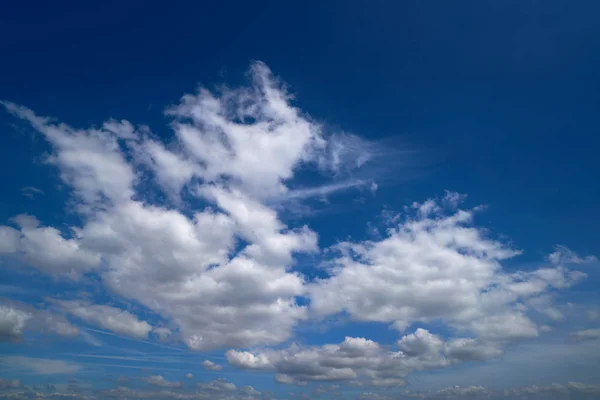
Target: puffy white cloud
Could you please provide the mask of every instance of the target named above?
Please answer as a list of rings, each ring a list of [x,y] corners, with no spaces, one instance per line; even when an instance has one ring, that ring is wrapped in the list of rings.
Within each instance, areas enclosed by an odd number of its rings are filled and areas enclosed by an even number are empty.
[[[206,391],[217,392],[231,392],[237,390],[236,385],[221,378],[207,383],[198,383],[197,386],[198,388]]]
[[[414,332],[403,337],[398,343],[399,348],[401,349],[403,353],[409,356],[417,356],[427,354],[436,354],[441,350],[444,344],[442,340],[437,336],[424,329],[420,328]]]
[[[171,381],[167,381],[164,377],[159,375],[154,375],[156,376],[150,376],[142,379],[146,382],[152,385],[167,388],[179,388],[183,386],[183,382]]]
[[[140,321],[137,317],[128,311],[106,305],[92,304],[85,301],[73,300],[69,301],[65,300],[47,299],[52,303],[58,306],[65,312],[87,322],[119,334],[130,336],[136,338],[146,338],[152,329],[151,325],[144,321]]]
[[[193,379],[193,374],[191,373],[187,373],[186,375],[186,379]]]
[[[172,138],[157,137],[144,127],[136,127],[127,121],[108,121],[99,128],[77,129],[38,116],[24,107],[3,103],[9,111],[30,123],[53,147],[48,161],[59,169],[62,180],[72,188],[81,224],[64,233],[52,227],[43,227],[31,216],[17,216],[18,229],[0,226],[0,253],[11,255],[47,274],[78,277],[90,272],[99,275],[108,292],[144,306],[163,319],[155,329],[128,312],[107,306],[77,301],[57,302],[68,314],[118,333],[144,339],[152,330],[157,338],[181,340],[195,350],[276,345],[291,338],[295,325],[311,316],[321,317],[346,311],[354,320],[388,322],[401,331],[416,322],[442,322],[469,338],[445,342],[423,329],[402,338],[393,354],[372,341],[349,338],[341,344],[320,348],[298,348],[260,354],[240,352],[227,353],[231,364],[276,371],[278,381],[296,382],[312,380],[364,379],[374,384],[398,384],[409,371],[497,355],[502,341],[536,336],[539,329],[528,315],[529,308],[543,309],[538,299],[550,290],[570,287],[585,275],[567,269],[566,264],[578,263],[575,255],[550,256],[551,266],[532,271],[504,273],[499,263],[520,253],[499,242],[486,237],[485,231],[472,225],[474,210],[457,210],[462,196],[450,193],[442,200],[414,204],[408,217],[394,217],[395,225],[382,241],[340,244],[341,255],[332,261],[331,277],[308,285],[304,276],[293,270],[296,253],[318,252],[317,233],[306,226],[288,226],[275,209],[274,202],[324,195],[372,180],[355,177],[353,172],[385,153],[382,148],[347,134],[325,135],[323,128],[290,104],[291,96],[263,63],[252,65],[250,87],[212,92],[205,89],[184,97],[168,111],[174,133]],[[295,173],[309,163],[334,179],[324,186],[290,190]],[[155,191],[162,190],[170,201],[156,201]],[[310,306],[299,305],[297,297],[310,297]],[[546,313],[556,315],[550,303],[542,304]],[[396,372],[386,373],[387,366],[398,366]]]
[[[423,203],[415,203],[402,215],[391,219],[395,223],[383,240],[358,243],[344,242],[335,247],[341,254],[331,262],[330,277],[310,285],[311,308],[314,313],[321,316],[346,311],[354,320],[388,322],[401,331],[415,322],[443,321],[458,330],[474,334],[486,340],[502,341],[536,336],[539,330],[526,314],[526,301],[542,296],[552,289],[567,288],[584,278],[586,274],[569,270],[560,264],[531,271],[503,272],[500,262],[520,253],[503,244],[486,237],[484,230],[473,225],[474,210],[456,209],[458,195],[448,193],[442,201],[431,199]]]
[[[220,371],[222,368],[222,366],[213,362],[209,360],[204,360],[206,361],[203,361],[202,365],[205,370],[216,371]]]
[[[7,226],[0,226],[0,253],[16,253],[19,248],[20,238],[21,236],[19,231],[11,227]]]
[[[26,323],[31,317],[32,315],[22,310],[16,309],[0,303],[0,340],[14,340],[19,339],[22,335]]]
[[[132,167],[127,163],[119,145],[118,136],[110,131],[106,131],[93,129],[81,130],[74,129],[64,124],[54,124],[47,118],[37,116],[34,112],[26,108],[12,103],[4,102],[3,104],[9,112],[29,122],[36,130],[42,134],[55,150],[47,161],[57,166],[60,170],[62,179],[74,189],[76,193],[85,203],[86,207],[95,206],[105,207],[107,199],[110,203],[127,201],[133,194],[133,183],[136,177]]]
[[[377,386],[398,386],[404,384],[404,378],[412,372],[438,368],[465,361],[480,360],[498,355],[499,351],[474,339],[464,338],[445,342],[439,337],[420,327],[413,333],[407,334],[397,342],[397,350],[392,350],[368,339],[348,337],[340,344],[328,344],[321,346],[299,346],[295,344],[286,349],[268,349],[256,353],[245,351],[229,350],[226,354],[229,363],[239,368],[274,371],[276,381],[280,383],[293,384],[311,381],[350,381],[366,383]]]
[[[282,181],[292,177],[298,163],[310,161],[325,144],[321,134],[321,128],[301,115],[300,111],[289,104],[290,97],[283,87],[272,75],[267,66],[256,62],[251,69],[253,83],[252,87],[235,90],[224,90],[219,97],[202,88],[196,95],[184,95],[180,104],[170,109],[169,114],[175,118],[174,129],[187,154],[203,167],[200,176],[207,182],[218,182],[224,179],[232,179],[235,185],[258,198],[287,191]]]
[[[37,309],[29,305],[19,302],[0,299],[0,340],[19,340],[26,330],[44,333],[54,333],[61,336],[73,336],[79,334],[79,329],[74,326],[63,316],[47,310]]]
[[[52,227],[43,227],[35,217],[27,215],[19,215],[13,219],[20,228],[19,230],[6,226],[0,226],[0,252],[18,257],[21,261],[46,273],[64,275],[73,278],[79,278],[81,274],[89,271],[98,266],[100,262],[100,256],[95,253],[82,249],[77,238],[68,239],[64,238],[60,231]]]

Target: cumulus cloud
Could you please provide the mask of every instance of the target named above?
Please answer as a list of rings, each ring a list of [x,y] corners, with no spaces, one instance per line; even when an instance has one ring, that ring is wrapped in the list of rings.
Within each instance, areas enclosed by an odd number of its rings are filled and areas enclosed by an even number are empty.
[[[183,382],[173,381],[167,381],[164,377],[159,375],[154,375],[156,376],[150,376],[142,379],[146,382],[154,386],[156,386],[166,388],[179,388],[183,386]]]
[[[46,273],[62,275],[78,279],[82,273],[88,272],[99,265],[100,259],[98,254],[82,249],[79,242],[76,238],[64,238],[60,231],[52,227],[43,227],[35,217],[23,214],[15,217],[13,221],[18,225],[19,229],[6,226],[0,226],[0,253],[17,257],[21,261]]]
[[[0,304],[0,340],[12,340],[19,339],[22,335],[26,322],[31,318],[30,314],[18,309],[13,308],[6,305]]]
[[[293,261],[293,253],[318,251],[317,235],[307,227],[288,228],[268,204],[268,199],[289,192],[285,182],[293,177],[296,169],[308,163],[319,165],[326,156],[327,141],[320,126],[290,104],[291,96],[263,63],[255,63],[251,69],[251,86],[214,93],[205,89],[182,98],[180,103],[168,108],[175,137],[166,141],[156,137],[146,128],[134,126],[127,121],[108,121],[99,128],[77,129],[37,115],[27,108],[10,103],[3,103],[9,112],[27,121],[48,140],[54,149],[47,161],[59,169],[62,180],[72,188],[83,225],[70,228],[71,235],[32,223],[18,231],[7,226],[0,231],[0,248],[6,253],[23,254],[26,262],[47,274],[69,273],[73,276],[97,270],[108,289],[120,296],[136,301],[174,324],[178,335],[190,348],[198,350],[279,343],[289,338],[293,327],[307,316],[307,308],[296,303],[296,297],[305,295],[303,277],[289,269]],[[109,308],[75,307],[78,317],[104,325]],[[158,186],[174,203],[156,205],[144,196],[146,185]],[[183,189],[204,205],[192,212],[183,208],[179,198]],[[147,327],[136,324],[135,336],[145,336]],[[338,154],[345,146],[336,144]],[[160,337],[165,331],[154,332]]]
[[[216,392],[232,392],[237,390],[236,385],[224,379],[221,378],[207,383],[197,383],[197,387],[205,391]]]
[[[136,176],[131,166],[127,163],[118,143],[118,136],[104,131],[95,129],[81,130],[74,129],[64,124],[53,124],[50,119],[38,116],[32,111],[24,107],[12,103],[4,102],[3,104],[9,112],[29,122],[54,147],[55,151],[46,161],[59,167],[63,181],[72,187],[78,196],[84,203],[86,208],[94,206],[106,207],[106,200],[112,203],[128,200],[133,194],[132,184]]]
[[[29,305],[15,301],[0,299],[0,340],[20,340],[26,330],[41,333],[53,333],[62,336],[74,336],[79,334],[79,329],[71,324],[63,315],[57,314],[47,310],[38,309]]]
[[[205,370],[216,371],[220,371],[222,368],[222,366],[213,362],[209,360],[204,360],[206,361],[203,361],[202,365]]]
[[[116,333],[142,339],[147,337],[149,332],[152,330],[152,326],[145,321],[141,321],[134,315],[128,311],[106,305],[92,304],[85,301],[73,300],[69,301],[65,300],[48,299],[51,303],[56,305],[65,312],[87,322]]]
[[[244,351],[231,350],[226,353],[227,359],[230,364],[239,368],[272,371],[276,373],[276,379],[278,383],[294,384],[312,381],[347,381],[360,382],[378,386],[400,386],[404,384],[404,378],[412,372],[439,368],[466,361],[481,360],[499,355],[499,350],[488,344],[469,338],[456,339],[446,342],[438,336],[420,327],[414,332],[403,336],[396,344],[396,349],[389,349],[369,339],[348,337],[340,344],[328,344],[321,346],[299,346],[295,344],[286,349],[270,349],[255,353]]]
[[[583,273],[570,270],[560,264],[535,270],[507,273],[502,270],[501,262],[521,252],[487,237],[484,230],[473,225],[473,218],[478,209],[468,210],[457,209],[457,196],[450,193],[442,200],[431,199],[423,203],[415,203],[402,215],[391,219],[397,223],[382,240],[358,243],[344,242],[336,246],[340,255],[331,262],[330,277],[310,285],[311,307],[314,313],[321,316],[347,311],[354,320],[388,322],[401,331],[415,322],[443,321],[460,331],[474,333],[482,339],[500,341],[538,336],[539,329],[526,314],[526,301],[541,296],[554,289],[568,288],[585,277]]]
[[[45,226],[31,215],[16,216],[11,224],[0,226],[0,254],[52,276],[66,276],[76,279],[96,274],[107,292],[145,308],[158,320],[155,327],[128,311],[88,301],[54,300],[56,308],[73,317],[119,334],[137,338],[180,340],[193,350],[202,351],[225,348],[245,349],[278,345],[292,337],[295,327],[303,321],[344,313],[354,320],[389,323],[401,333],[415,323],[440,322],[458,336],[445,340],[423,328],[404,335],[391,349],[367,339],[349,337],[340,344],[253,352],[232,350],[226,354],[231,365],[275,372],[276,381],[287,383],[340,380],[377,385],[401,385],[410,372],[498,356],[505,341],[535,337],[541,329],[528,313],[533,309],[556,315],[551,303],[540,300],[553,290],[569,288],[586,276],[569,266],[594,260],[560,248],[548,258],[549,265],[534,270],[505,272],[500,264],[521,252],[490,237],[472,221],[478,209],[460,210],[462,196],[455,193],[411,205],[401,216],[390,216],[392,226],[381,240],[339,243],[326,278],[310,283],[294,266],[298,253],[319,253],[318,234],[307,226],[286,224],[274,203],[325,196],[356,186],[376,187],[376,182],[354,173],[378,158],[386,157],[384,149],[350,134],[326,134],[324,128],[291,104],[292,96],[264,64],[254,63],[250,72],[250,86],[212,91],[203,88],[184,97],[166,111],[174,134],[169,138],[153,134],[149,128],[114,119],[92,128],[78,129],[35,114],[32,110],[10,103],[2,103],[8,111],[27,122],[52,146],[47,162],[58,169],[62,181],[70,188],[77,224],[65,229]],[[0,328],[7,337],[19,337],[36,315],[6,309],[0,315]],[[328,182],[318,187],[300,188],[291,181],[307,168]],[[204,392],[238,392],[232,383],[220,380],[199,385]],[[127,388],[110,392],[113,397],[144,396]],[[207,360],[202,366],[216,371],[219,366]]]

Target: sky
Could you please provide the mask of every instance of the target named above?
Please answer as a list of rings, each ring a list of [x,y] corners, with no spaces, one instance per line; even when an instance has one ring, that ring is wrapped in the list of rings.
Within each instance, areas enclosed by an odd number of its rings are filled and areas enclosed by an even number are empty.
[[[9,2],[0,15],[0,178],[0,399],[373,399],[595,399],[600,397],[600,278],[598,129],[600,78],[600,3],[589,1],[444,1],[146,2],[132,0],[119,2]]]

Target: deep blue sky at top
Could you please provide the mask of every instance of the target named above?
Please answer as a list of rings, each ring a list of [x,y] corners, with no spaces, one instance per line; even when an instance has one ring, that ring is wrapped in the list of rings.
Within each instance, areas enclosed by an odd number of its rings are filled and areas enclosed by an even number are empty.
[[[84,127],[112,117],[150,125],[155,131],[169,133],[162,110],[199,85],[241,82],[250,60],[262,60],[291,86],[299,107],[318,119],[348,131],[377,140],[398,135],[436,161],[426,174],[405,184],[380,188],[379,199],[397,209],[410,202],[441,194],[445,188],[468,194],[470,204],[490,204],[482,222],[526,249],[532,258],[538,259],[558,242],[587,255],[599,249],[600,181],[598,124],[600,120],[600,3],[593,1],[344,1],[224,1],[170,2],[130,1],[77,2],[6,1],[0,13],[0,98],[28,106],[41,115],[50,115],[74,126]],[[42,205],[23,207],[19,189],[26,184],[44,188],[48,169],[31,162],[38,154],[29,141],[12,131],[13,118],[2,113],[0,159],[3,180],[0,213],[3,222],[16,213],[64,206],[62,199],[46,195]],[[364,223],[375,214],[366,212]]]

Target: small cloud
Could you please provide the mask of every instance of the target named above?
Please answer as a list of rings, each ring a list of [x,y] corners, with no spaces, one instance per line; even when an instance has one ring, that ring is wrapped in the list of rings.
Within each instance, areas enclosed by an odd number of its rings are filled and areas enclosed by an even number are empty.
[[[206,370],[216,371],[220,371],[222,368],[222,366],[215,363],[209,360],[205,360],[202,364],[203,368]]]
[[[555,247],[555,251],[548,256],[548,260],[554,265],[575,264],[587,264],[597,262],[598,260],[596,256],[590,255],[582,257],[565,246],[558,245]]]
[[[43,190],[40,189],[32,186],[26,186],[20,189],[22,195],[29,198],[33,198],[38,195],[42,195],[44,194]]]
[[[53,375],[72,374],[78,372],[83,368],[80,365],[62,360],[37,358],[22,356],[5,356],[0,358],[0,365],[5,365],[13,369],[23,369],[28,370],[38,375]]]
[[[597,321],[600,317],[600,313],[596,310],[591,310],[587,312],[588,319],[591,321]]]
[[[183,382],[176,382],[168,381],[163,377],[159,375],[155,375],[157,376],[150,376],[146,378],[142,378],[144,381],[152,385],[167,388],[179,388],[183,386]]]
[[[169,338],[172,334],[171,330],[165,327],[156,327],[158,328],[154,328],[152,332],[162,341],[163,341]]]
[[[589,341],[596,340],[600,339],[600,329],[588,329],[586,330],[582,330],[571,333],[570,336],[573,339],[580,342],[583,341]]]
[[[187,379],[193,379],[193,374],[191,373],[187,373],[186,376]]]
[[[205,383],[198,383],[197,385],[198,389],[214,392],[223,392],[234,391],[237,389],[236,385],[226,380],[221,378],[222,379],[217,379],[211,382]]]

